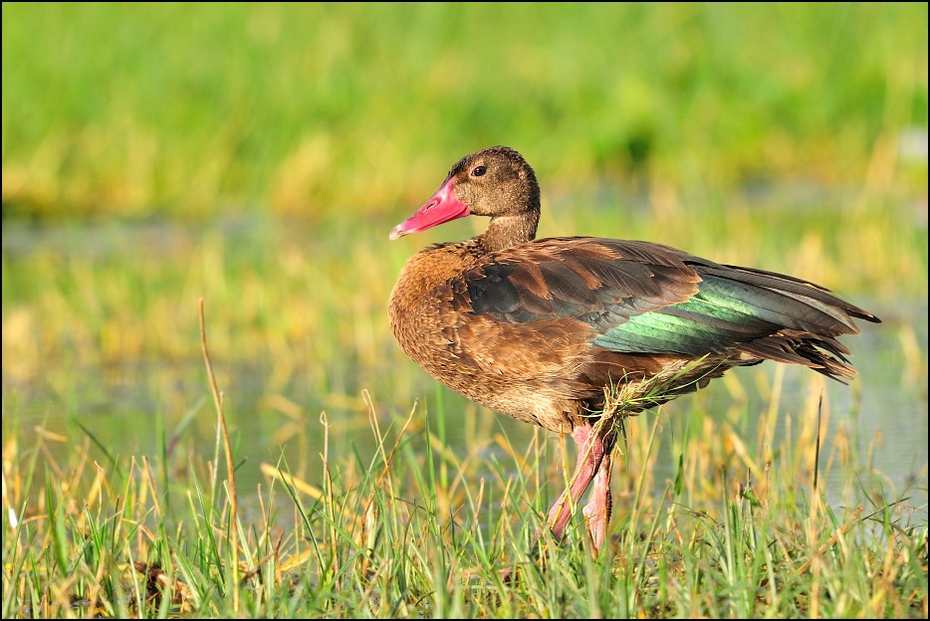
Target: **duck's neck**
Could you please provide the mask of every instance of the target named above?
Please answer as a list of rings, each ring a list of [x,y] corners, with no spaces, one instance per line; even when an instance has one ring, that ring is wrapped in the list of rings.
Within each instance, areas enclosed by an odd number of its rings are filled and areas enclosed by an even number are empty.
[[[515,215],[498,216],[492,217],[486,231],[475,238],[482,249],[487,253],[495,252],[535,239],[540,214],[538,210]]]

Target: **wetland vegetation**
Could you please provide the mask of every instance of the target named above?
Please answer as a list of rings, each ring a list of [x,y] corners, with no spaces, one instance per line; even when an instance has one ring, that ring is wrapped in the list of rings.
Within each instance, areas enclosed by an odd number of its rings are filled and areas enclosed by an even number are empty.
[[[2,4],[3,617],[210,617],[814,617],[927,618],[927,8],[925,4],[765,5],[677,4],[32,4]],[[847,340],[860,375],[847,387],[805,370],[769,364],[734,371],[705,390],[629,420],[617,463],[611,545],[595,560],[587,552],[583,523],[574,524],[565,546],[544,545],[537,558],[530,544],[566,474],[557,437],[497,416],[436,385],[398,350],[387,327],[386,298],[404,260],[421,245],[473,235],[479,223],[461,222],[389,243],[387,232],[432,193],[449,163],[462,154],[499,142],[517,148],[533,161],[544,191],[540,235],[598,235],[663,242],[715,260],[785,272],[823,284],[884,319]],[[198,310],[199,299],[232,452],[230,477],[202,353]],[[500,571],[518,566],[521,580],[504,584]]]

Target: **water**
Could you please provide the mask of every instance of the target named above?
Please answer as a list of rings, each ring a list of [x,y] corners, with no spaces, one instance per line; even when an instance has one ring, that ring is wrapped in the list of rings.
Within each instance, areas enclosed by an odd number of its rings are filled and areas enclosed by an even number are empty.
[[[440,397],[448,414],[464,412],[468,418],[464,424],[446,423],[443,432],[451,452],[465,456],[477,439],[505,433],[518,452],[528,445],[534,432],[529,427],[480,409],[461,397],[438,387],[423,373],[390,359],[373,373],[357,370],[362,354],[342,348],[329,360],[313,361],[324,366],[330,389],[321,392],[313,382],[300,382],[314,371],[297,369],[286,382],[275,381],[274,361],[260,355],[231,363],[213,360],[225,381],[226,408],[238,454],[246,461],[238,468],[237,482],[245,497],[267,483],[260,466],[284,458],[291,470],[318,484],[324,450],[328,450],[330,462],[374,455],[377,446],[362,391],[369,390],[382,428],[408,412],[415,398],[425,397],[431,413]],[[3,383],[3,447],[16,435],[22,456],[41,441],[50,454],[64,463],[77,444],[103,463],[144,455],[157,456],[163,443],[167,448],[169,462],[179,467],[181,444],[203,458],[211,458],[216,447],[215,415],[197,339],[192,338],[190,355],[181,360],[146,357],[102,364],[81,364],[79,356],[44,360],[41,373],[25,377],[17,374],[4,346]],[[850,434],[891,497],[906,495],[926,519],[928,444],[927,378],[914,370],[927,367],[927,300],[900,298],[893,304],[855,300],[886,320],[879,326],[864,325],[862,335],[844,340],[852,349],[859,376],[849,388],[832,382],[827,387],[831,411],[829,436],[841,429]],[[94,228],[38,228],[4,224],[3,234],[4,275],[31,258],[52,254],[63,260],[82,259],[136,260],[140,253],[170,263],[194,262],[203,235],[211,227],[187,228],[163,222],[125,226],[109,224]],[[803,408],[810,372],[799,367],[784,370],[781,411],[790,412]],[[766,396],[753,388],[758,373],[772,381],[775,364],[733,371],[747,391],[746,412],[765,412]],[[238,221],[224,224],[228,245],[264,244],[278,233]],[[720,423],[727,422],[733,397],[719,379],[701,396],[702,404]],[[662,410],[670,419],[660,437],[660,454],[672,456],[682,429],[675,429],[675,418],[691,408],[685,396]],[[659,459],[655,477],[657,494],[675,475],[675,459]],[[839,498],[850,481],[837,469],[827,484],[828,493]],[[743,438],[755,438],[753,415],[731,421]],[[17,307],[4,288],[4,341]],[[653,415],[645,414],[630,427],[637,433],[648,432]],[[485,455],[506,461],[502,449],[488,442]],[[306,238],[313,230],[289,227],[285,235]],[[324,447],[323,411],[329,426],[329,442]],[[339,254],[323,255],[319,260],[340,260]],[[791,441],[780,427],[775,439]],[[383,347],[395,348],[385,332]]]

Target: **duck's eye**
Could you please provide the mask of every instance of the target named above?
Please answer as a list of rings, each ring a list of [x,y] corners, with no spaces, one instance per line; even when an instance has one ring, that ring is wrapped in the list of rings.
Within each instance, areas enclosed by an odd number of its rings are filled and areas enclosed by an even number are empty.
[[[482,165],[475,167],[472,171],[472,176],[477,177],[483,176],[486,172],[486,167],[483,165]]]

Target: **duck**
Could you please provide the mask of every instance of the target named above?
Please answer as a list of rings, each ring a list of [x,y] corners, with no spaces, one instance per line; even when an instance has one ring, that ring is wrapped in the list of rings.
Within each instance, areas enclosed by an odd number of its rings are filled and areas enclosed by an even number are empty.
[[[430,245],[413,254],[402,268],[388,300],[388,315],[392,333],[403,352],[437,381],[490,410],[573,438],[577,450],[574,471],[545,519],[555,541],[563,541],[573,513],[590,487],[590,495],[581,512],[594,555],[605,545],[612,508],[611,485],[612,455],[623,419],[700,389],[732,367],[754,365],[767,360],[804,366],[844,384],[855,376],[847,348],[837,337],[861,333],[854,320],[881,323],[877,316],[837,297],[828,289],[802,279],[770,271],[717,263],[659,243],[588,236],[536,238],[541,208],[541,190],[535,172],[520,153],[506,146],[494,146],[464,156],[450,170],[436,192],[415,213],[389,231],[390,241],[468,216],[489,217],[486,231],[467,240]]]

